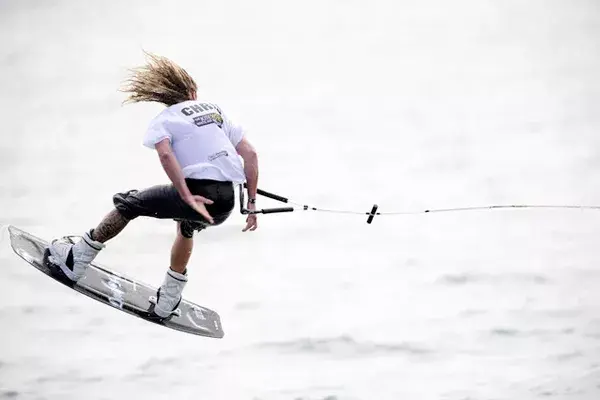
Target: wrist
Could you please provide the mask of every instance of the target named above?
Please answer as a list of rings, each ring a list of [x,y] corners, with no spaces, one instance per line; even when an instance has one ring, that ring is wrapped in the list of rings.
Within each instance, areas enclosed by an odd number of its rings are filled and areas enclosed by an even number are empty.
[[[193,195],[187,186],[184,187],[179,189],[178,191],[181,197],[185,199],[186,198],[192,197]]]

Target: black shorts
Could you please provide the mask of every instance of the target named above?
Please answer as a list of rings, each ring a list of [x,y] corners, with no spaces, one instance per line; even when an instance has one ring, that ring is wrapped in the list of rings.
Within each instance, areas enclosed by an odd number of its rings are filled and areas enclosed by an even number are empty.
[[[187,238],[191,238],[195,230],[199,231],[207,227],[221,224],[229,217],[235,205],[234,186],[232,182],[226,182],[203,179],[185,179],[192,194],[206,197],[215,203],[206,206],[207,210],[214,220],[214,224],[210,224],[200,214],[185,203],[173,185],[159,185],[141,190],[131,190],[122,193],[118,193],[113,196],[113,202],[117,210],[127,219],[132,220],[140,216],[162,219],[172,219],[181,223],[181,234]]]

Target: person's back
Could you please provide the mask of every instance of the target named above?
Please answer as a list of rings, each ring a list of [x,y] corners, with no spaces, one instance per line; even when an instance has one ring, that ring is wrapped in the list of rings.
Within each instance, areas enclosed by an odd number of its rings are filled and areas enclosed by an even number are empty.
[[[130,94],[127,101],[132,102],[154,101],[163,104],[168,107],[152,120],[143,140],[144,145],[156,151],[162,166],[172,184],[158,185],[141,190],[131,190],[113,195],[114,209],[94,228],[84,234],[79,242],[74,243],[67,237],[52,241],[48,249],[50,255],[48,259],[53,265],[56,273],[75,283],[84,276],[87,268],[107,241],[119,234],[130,221],[141,216],[162,219],[171,219],[177,222],[177,235],[171,251],[170,264],[163,283],[157,293],[155,304],[148,311],[153,318],[160,320],[169,317],[181,300],[181,294],[187,280],[187,268],[193,245],[193,232],[223,223],[233,211],[235,201],[234,185],[246,182],[249,199],[247,209],[255,209],[258,174],[258,162],[256,152],[245,136],[243,129],[229,120],[218,106],[210,103],[197,101],[197,85],[186,71],[166,58],[150,55],[151,63],[135,71],[124,91]],[[258,227],[256,214],[249,214],[246,219],[246,226],[242,231],[253,231]]]
[[[160,113],[151,123],[143,143],[153,149],[157,143],[166,138],[170,140],[172,148],[186,178],[209,179],[239,183],[244,182],[246,178],[242,162],[235,148],[243,138],[243,131],[241,127],[233,124],[217,105],[195,100],[189,100],[169,107]]]

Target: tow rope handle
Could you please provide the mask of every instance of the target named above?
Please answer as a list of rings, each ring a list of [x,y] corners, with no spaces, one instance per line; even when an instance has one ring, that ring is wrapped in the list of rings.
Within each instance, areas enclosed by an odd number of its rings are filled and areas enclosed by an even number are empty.
[[[245,183],[239,186],[240,205],[240,211],[242,215],[261,214],[271,214],[297,211],[295,207],[281,207],[250,210],[244,207],[244,189],[247,188],[247,184]],[[257,189],[257,194],[283,203],[288,203],[290,199],[261,189]],[[364,214],[368,215],[367,223],[371,224],[376,214],[377,216],[378,205],[374,204],[370,212]],[[301,209],[305,211],[309,210],[320,211],[316,208],[304,204]]]

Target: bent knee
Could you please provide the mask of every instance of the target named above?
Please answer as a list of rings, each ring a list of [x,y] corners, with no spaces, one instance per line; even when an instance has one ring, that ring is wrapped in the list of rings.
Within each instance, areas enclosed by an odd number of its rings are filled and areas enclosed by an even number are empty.
[[[128,220],[132,220],[140,216],[139,203],[136,199],[134,195],[139,191],[136,190],[131,190],[122,193],[118,193],[113,196],[113,203],[117,212],[124,218]]]
[[[178,222],[179,232],[184,238],[188,239],[192,239],[195,231],[199,231],[205,229],[206,225],[199,222],[185,220]]]

